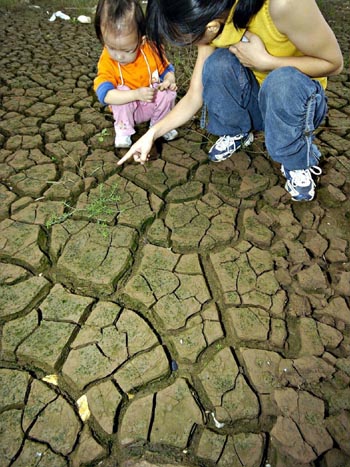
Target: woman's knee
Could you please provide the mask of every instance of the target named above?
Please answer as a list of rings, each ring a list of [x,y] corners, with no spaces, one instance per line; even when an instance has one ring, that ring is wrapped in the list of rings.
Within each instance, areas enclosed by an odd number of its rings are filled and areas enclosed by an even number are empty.
[[[268,74],[261,86],[260,93],[261,97],[267,94],[274,97],[274,98],[285,102],[296,97],[296,95],[300,96],[304,94],[306,99],[309,93],[308,89],[312,86],[312,80],[307,76],[295,68],[290,66],[286,67],[282,67],[274,70]]]

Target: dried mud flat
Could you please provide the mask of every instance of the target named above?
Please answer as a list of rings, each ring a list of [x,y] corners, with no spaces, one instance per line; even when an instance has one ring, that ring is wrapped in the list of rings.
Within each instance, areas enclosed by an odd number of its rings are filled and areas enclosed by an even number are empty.
[[[329,81],[329,116],[317,135],[323,156],[316,200],[305,204],[291,203],[284,191],[282,176],[264,150],[262,135],[258,135],[251,149],[222,164],[208,164],[200,133],[191,128],[183,128],[179,140],[163,145],[161,157],[142,167],[130,164],[118,169],[116,165],[119,155],[114,152],[111,120],[95,99],[91,87],[100,48],[91,25],[59,20],[48,22],[52,8],[26,6],[9,10],[1,9],[0,38],[0,327],[1,349],[0,372],[0,467],[72,467],[83,466],[162,467],[311,466],[338,467],[350,465],[350,273],[349,254],[350,193],[349,70]],[[340,2],[333,2],[329,18],[348,58],[350,10]]]

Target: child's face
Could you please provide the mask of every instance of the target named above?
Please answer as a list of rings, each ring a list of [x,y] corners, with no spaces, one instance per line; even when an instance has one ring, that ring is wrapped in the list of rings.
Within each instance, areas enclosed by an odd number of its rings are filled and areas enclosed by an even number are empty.
[[[115,31],[109,31],[107,28],[103,33],[104,44],[111,58],[117,61],[122,65],[134,62],[137,56],[140,44],[138,35],[136,31],[128,32],[124,32],[116,36]]]

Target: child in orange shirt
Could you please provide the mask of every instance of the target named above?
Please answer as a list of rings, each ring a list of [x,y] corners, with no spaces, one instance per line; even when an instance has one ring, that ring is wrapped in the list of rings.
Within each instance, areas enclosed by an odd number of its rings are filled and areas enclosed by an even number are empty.
[[[131,135],[135,133],[134,124],[150,121],[150,127],[163,118],[173,107],[175,103],[177,85],[175,79],[174,68],[165,57],[163,61],[145,37],[145,19],[143,11],[137,0],[99,0],[97,7],[95,19],[95,27],[97,36],[104,47],[98,63],[98,72],[94,82],[94,89],[99,100],[102,104],[110,106],[115,120],[115,148],[129,148],[132,144]],[[162,136],[167,141],[173,140],[178,134],[176,130],[171,130]]]

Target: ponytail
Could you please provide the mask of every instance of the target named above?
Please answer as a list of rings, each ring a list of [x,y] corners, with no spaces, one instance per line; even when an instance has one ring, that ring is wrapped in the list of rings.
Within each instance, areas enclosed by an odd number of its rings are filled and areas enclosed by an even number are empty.
[[[234,13],[233,18],[233,22],[234,26],[238,29],[242,28],[243,29],[247,27],[251,19],[262,7],[266,0],[238,0]]]

